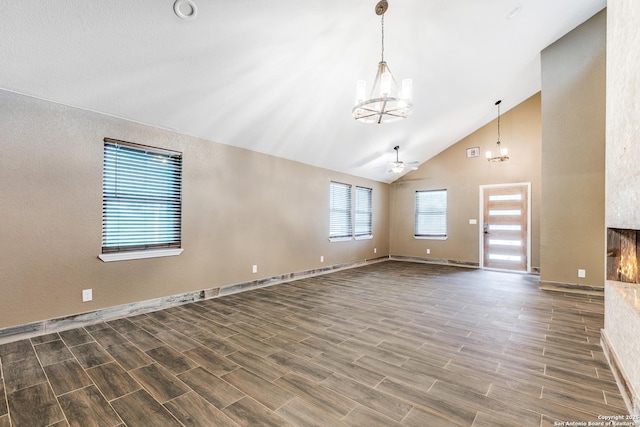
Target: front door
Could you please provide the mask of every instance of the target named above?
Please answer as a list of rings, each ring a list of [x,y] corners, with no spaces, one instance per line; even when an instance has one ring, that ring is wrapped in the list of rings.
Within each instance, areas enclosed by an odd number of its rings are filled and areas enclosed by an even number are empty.
[[[529,231],[529,183],[503,185],[481,186],[483,204],[481,237],[482,235],[483,267],[488,268],[527,272],[529,264],[529,245],[528,241]]]

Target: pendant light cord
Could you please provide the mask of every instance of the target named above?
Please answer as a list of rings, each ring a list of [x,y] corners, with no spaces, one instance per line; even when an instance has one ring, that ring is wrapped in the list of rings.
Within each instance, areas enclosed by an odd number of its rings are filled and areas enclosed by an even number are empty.
[[[500,143],[500,105],[498,105],[498,143]]]
[[[501,100],[500,100],[496,102],[496,104],[498,108],[498,117],[497,122],[498,138],[497,143],[499,146],[500,142],[500,106]]]

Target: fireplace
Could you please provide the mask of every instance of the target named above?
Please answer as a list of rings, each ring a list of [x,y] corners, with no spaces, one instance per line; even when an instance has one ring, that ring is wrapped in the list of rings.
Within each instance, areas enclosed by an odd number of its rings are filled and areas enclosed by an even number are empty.
[[[607,261],[606,272],[607,280],[629,283],[640,283],[640,275],[638,269],[638,257],[640,254],[640,230],[609,228],[607,230]]]

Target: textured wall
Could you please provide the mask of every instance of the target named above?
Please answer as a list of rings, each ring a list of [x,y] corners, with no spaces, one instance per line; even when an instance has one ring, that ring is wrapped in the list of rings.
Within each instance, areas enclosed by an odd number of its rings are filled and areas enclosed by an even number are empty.
[[[389,185],[359,178],[115,118],[7,92],[0,91],[0,296],[0,328],[80,313],[103,308],[381,256],[388,254],[388,205]],[[102,164],[104,136],[183,152],[183,252],[181,256],[105,263],[97,258],[101,248]],[[328,239],[329,185],[330,179],[373,188],[374,216],[374,239],[331,243]],[[81,290],[93,288],[93,302],[81,303]],[[251,274],[252,264],[258,264],[258,274]]]
[[[604,287],[604,204],[605,154],[606,12],[602,11],[542,51],[542,184],[540,246],[541,262],[541,282],[549,282]],[[586,269],[586,278],[578,278],[578,269]]]
[[[637,415],[640,401],[640,362],[640,340],[637,339],[637,335],[640,330],[640,290],[637,286],[608,281],[605,290],[605,323],[604,327],[607,341],[611,352],[623,374],[626,387],[631,388],[631,396],[627,396],[631,402],[632,410]]]
[[[640,30],[640,3],[636,0],[608,0],[607,23],[607,97],[606,166],[606,226],[612,228],[640,229]],[[633,413],[640,414],[640,347],[638,337],[640,329],[640,310],[636,299],[630,295],[640,295],[639,285],[618,284],[607,281],[605,299],[605,333],[612,351],[617,357],[620,368],[627,380],[632,393]]]
[[[640,3],[636,0],[608,0],[607,59],[607,141],[606,160],[607,164],[606,183],[606,222],[608,227],[635,229],[640,229],[640,30]]]

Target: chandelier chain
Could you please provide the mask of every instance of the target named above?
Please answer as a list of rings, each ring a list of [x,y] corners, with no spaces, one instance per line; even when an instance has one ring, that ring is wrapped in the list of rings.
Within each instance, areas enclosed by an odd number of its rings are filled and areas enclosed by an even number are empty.
[[[384,62],[384,12],[381,16],[381,62]]]

